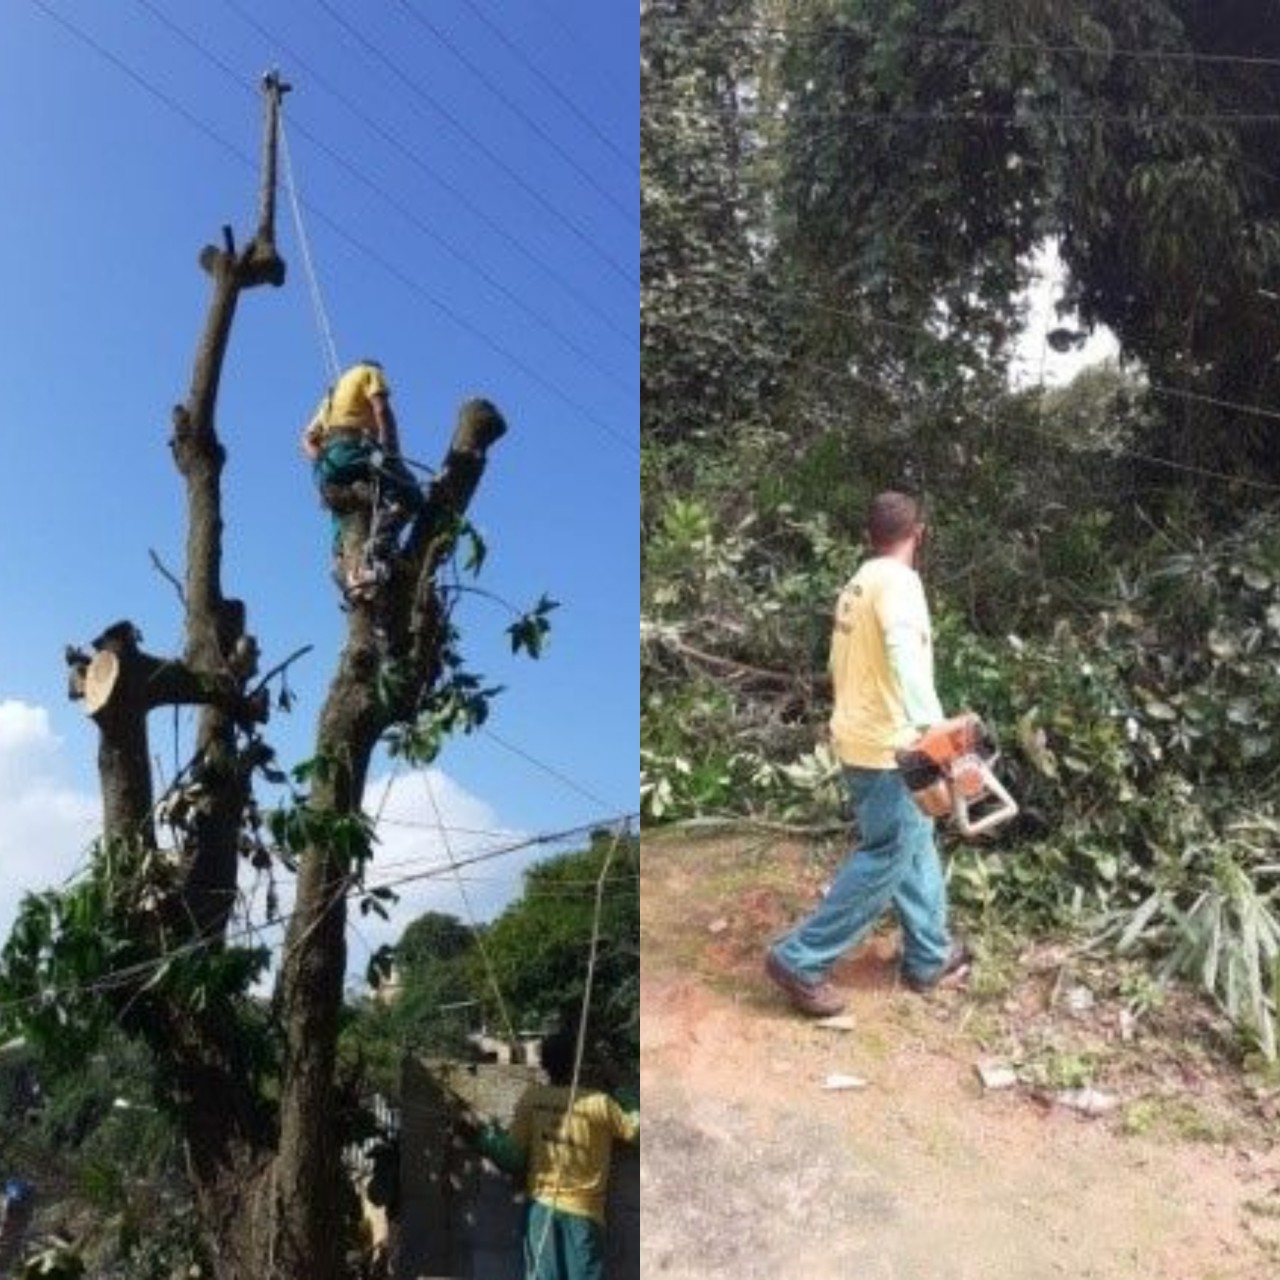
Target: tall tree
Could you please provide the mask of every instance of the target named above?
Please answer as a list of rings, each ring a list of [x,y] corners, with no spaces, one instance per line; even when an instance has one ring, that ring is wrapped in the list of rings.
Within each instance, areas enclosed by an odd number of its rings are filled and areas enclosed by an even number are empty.
[[[360,804],[374,746],[394,726],[401,749],[429,757],[444,731],[484,716],[484,691],[460,666],[448,594],[436,581],[457,543],[465,512],[505,423],[487,401],[468,402],[386,593],[349,612],[346,639],[320,715],[313,760],[298,772],[294,803],[274,813],[268,837],[252,793],[256,774],[284,782],[260,730],[268,715],[269,682],[287,663],[261,677],[245,604],[226,593],[222,578],[222,474],[227,455],[215,425],[217,394],[236,308],[244,291],[284,282],[285,268],[274,240],[277,120],[285,85],[271,75],[264,80],[266,113],[258,225],[247,245],[238,249],[231,229],[199,255],[213,288],[186,401],[174,410],[171,449],[186,490],[185,644],[182,654],[163,658],[145,652],[137,629],[126,620],[109,626],[88,650],[68,650],[71,687],[97,726],[105,826],[89,874],[68,890],[28,898],[6,948],[0,985],[28,1031],[55,1051],[72,1056],[112,1020],[150,1046],[160,1069],[161,1099],[181,1128],[196,1201],[221,1280],[336,1280],[347,1273],[341,1222],[348,1192],[340,1159],[342,1100],[335,1079],[335,1052],[346,960],[347,896],[359,892],[372,838]],[[267,955],[238,945],[228,931],[240,868],[249,859],[296,868],[296,897],[271,1010],[247,995]],[[179,848],[160,849],[146,721],[151,710],[174,703],[200,708],[194,758],[161,802]],[[358,503],[346,517],[359,529],[369,517]]]
[[[807,291],[887,333],[965,331],[997,355],[1018,324],[1014,299],[1031,248],[1057,236],[1070,277],[1063,301],[1076,306],[1087,323],[1107,324],[1146,369],[1162,412],[1150,444],[1175,463],[1280,476],[1273,422],[1240,404],[1267,409],[1280,389],[1280,309],[1272,294],[1280,255],[1280,181],[1273,160],[1280,117],[1280,30],[1272,0],[1207,4],[1197,0],[1032,0],[826,0],[821,5],[787,0],[783,221],[788,253],[801,266]]]
[[[775,297],[771,287],[757,164],[763,153],[744,106],[759,89],[760,38],[751,26],[756,0],[715,0],[692,8],[671,0],[645,0],[641,7],[641,174],[642,246],[641,375],[644,437],[658,441],[719,435],[756,417],[776,378],[783,345],[773,319]]]

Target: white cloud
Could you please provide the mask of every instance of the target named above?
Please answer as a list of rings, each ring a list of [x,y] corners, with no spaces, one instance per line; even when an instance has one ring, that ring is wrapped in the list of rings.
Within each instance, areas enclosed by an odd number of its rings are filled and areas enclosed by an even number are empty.
[[[61,742],[52,731],[45,708],[13,700],[0,700],[0,941],[7,937],[23,893],[57,886],[82,862],[87,848],[101,826],[101,807],[98,795],[78,790],[65,778],[68,771]]]
[[[521,893],[523,870],[546,854],[538,846],[502,853],[525,838],[525,833],[503,826],[494,808],[433,767],[397,777],[374,779],[366,790],[366,811],[378,818],[378,841],[370,875],[371,883],[389,883],[408,876],[431,875],[395,886],[401,899],[392,912],[394,936],[426,910],[449,912],[468,922],[472,915],[477,922],[490,920]],[[450,864],[492,852],[499,855],[453,871]]]
[[[365,811],[377,818],[378,841],[369,875],[370,884],[391,884],[400,901],[388,904],[388,921],[371,912],[362,916],[355,900],[351,905],[348,945],[350,977],[362,978],[371,951],[396,940],[411,921],[430,909],[451,914],[466,922],[491,920],[521,894],[523,870],[547,854],[539,845],[503,853],[526,835],[503,824],[494,808],[436,768],[373,778],[366,789]],[[68,769],[61,740],[53,733],[46,709],[18,701],[0,699],[0,945],[7,936],[23,894],[59,886],[82,862],[101,825],[101,803],[98,794],[78,790],[66,780]],[[280,911],[286,915],[292,908],[292,883],[281,884]],[[491,852],[499,855],[452,871],[451,864]],[[267,941],[279,941],[280,929],[268,930]]]
[[[522,871],[547,855],[539,845],[512,849],[527,838],[526,834],[503,824],[494,808],[436,768],[373,777],[366,788],[364,809],[376,822],[377,842],[367,878],[370,886],[389,885],[398,894],[398,901],[386,904],[388,920],[371,911],[362,915],[357,897],[349,902],[348,981],[361,983],[370,957],[381,945],[394,943],[412,921],[427,911],[447,913],[466,923],[490,921],[522,893]],[[286,917],[293,907],[292,883],[280,885],[279,911]],[[283,930],[275,927],[263,939],[278,944]],[[453,864],[467,863],[479,855],[483,860],[453,869]]]

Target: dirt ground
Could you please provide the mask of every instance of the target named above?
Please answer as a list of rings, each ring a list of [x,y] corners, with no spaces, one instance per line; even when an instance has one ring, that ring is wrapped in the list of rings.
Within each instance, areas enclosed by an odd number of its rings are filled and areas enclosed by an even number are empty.
[[[1259,1280],[1280,1275],[1280,1155],[1276,1092],[1244,1079],[1211,1012],[1189,997],[1163,997],[1062,946],[980,951],[970,988],[919,997],[897,984],[893,931],[876,938],[837,970],[834,979],[849,990],[853,1030],[823,1028],[792,1013],[761,974],[762,948],[820,894],[834,859],[793,843],[745,838],[708,840],[646,839],[642,859],[642,1275],[675,1280],[1053,1280]],[[1010,1088],[985,1089],[977,1064],[1007,1065],[1018,1078]],[[1087,1085],[1111,1109],[1086,1116],[1064,1104]],[[859,1087],[835,1090],[823,1087],[833,1073],[857,1079]]]

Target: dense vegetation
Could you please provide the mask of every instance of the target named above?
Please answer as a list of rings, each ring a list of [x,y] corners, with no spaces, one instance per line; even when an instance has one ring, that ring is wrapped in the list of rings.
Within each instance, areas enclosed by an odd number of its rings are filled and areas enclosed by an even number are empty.
[[[1280,182],[1269,160],[1280,124],[1280,31],[1257,0],[1209,6],[1184,0],[1007,4],[992,0],[708,0],[695,6],[652,0],[642,6],[644,377],[642,668],[644,805],[650,822],[720,814],[825,826],[841,821],[836,774],[823,742],[829,607],[857,560],[866,498],[887,486],[923,493],[931,518],[925,572],[935,612],[944,706],[979,710],[996,729],[1025,816],[990,849],[955,858],[951,883],[962,910],[991,924],[1067,927],[1149,960],[1156,976],[1196,981],[1234,1017],[1245,1049],[1274,1065],[1280,961],[1280,528],[1275,285],[1280,258]],[[1124,360],[1084,372],[1063,389],[1015,388],[1008,379],[1034,250],[1053,241],[1066,265],[1057,349],[1100,322],[1117,333]]]
[[[587,1002],[583,1071],[606,1084],[636,1083],[639,1047],[638,938],[638,843],[634,837],[596,832],[587,848],[545,859],[526,870],[522,895],[491,922],[474,928],[447,914],[429,911],[412,922],[384,960],[383,971],[395,976],[393,986],[352,1007],[343,1042],[349,1062],[359,1065],[365,1082],[397,1098],[403,1054],[469,1058],[477,1051],[469,1036],[484,1029],[493,1037],[542,1035],[560,1026],[576,1031]],[[595,955],[590,1000],[585,1002],[588,965],[594,944]]]
[[[394,998],[364,998],[348,1003],[342,1043],[342,1093],[351,1114],[346,1126],[351,1141],[386,1142],[367,1103],[375,1092],[398,1101],[401,1059],[407,1053],[471,1060],[478,1052],[468,1035],[487,1027],[492,1034],[541,1034],[559,1025],[576,1028],[583,1011],[588,960],[594,939],[596,953],[584,1048],[584,1077],[611,1086],[635,1086],[639,1052],[637,840],[601,830],[586,847],[539,862],[525,873],[523,894],[489,924],[473,927],[450,915],[430,911],[411,922],[375,972],[395,973]],[[144,1049],[113,1029],[103,1033],[89,1056],[70,1055],[65,1063],[16,1041],[0,1052],[0,1179],[19,1176],[35,1186],[39,1211],[25,1274],[71,1277],[88,1273],[106,1280],[167,1280],[174,1275],[210,1274],[184,1172],[181,1143],[171,1117],[153,1103],[155,1065]]]

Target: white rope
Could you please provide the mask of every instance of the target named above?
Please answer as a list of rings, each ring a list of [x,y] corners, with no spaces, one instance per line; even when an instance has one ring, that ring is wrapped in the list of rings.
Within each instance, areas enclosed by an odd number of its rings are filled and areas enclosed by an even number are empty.
[[[309,292],[327,374],[327,381],[331,384],[336,382],[341,371],[337,350],[302,218],[301,208],[297,193],[292,162],[284,125],[283,112],[278,118],[278,132],[286,186],[288,192],[296,233],[307,278]]]

